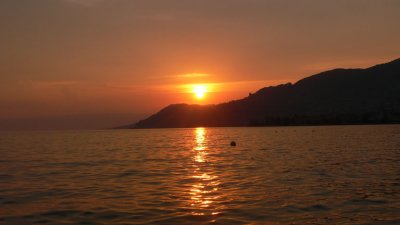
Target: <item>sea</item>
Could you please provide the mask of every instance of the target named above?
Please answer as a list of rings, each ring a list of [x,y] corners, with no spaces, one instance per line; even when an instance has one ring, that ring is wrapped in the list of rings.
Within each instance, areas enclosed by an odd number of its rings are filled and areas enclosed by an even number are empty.
[[[7,132],[0,133],[0,224],[53,224],[57,225],[70,224],[90,225],[121,224],[275,224],[400,224],[400,125],[364,125],[360,126],[320,126],[284,127],[160,129],[69,131]],[[237,146],[230,146],[233,140]]]

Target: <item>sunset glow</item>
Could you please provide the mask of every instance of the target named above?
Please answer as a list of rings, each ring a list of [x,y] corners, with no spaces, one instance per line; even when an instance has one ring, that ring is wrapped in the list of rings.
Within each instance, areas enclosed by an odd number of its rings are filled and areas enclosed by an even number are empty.
[[[205,95],[207,92],[207,87],[204,85],[194,85],[193,88],[193,93],[194,93],[196,98],[199,99],[203,99]]]
[[[0,154],[0,224],[151,224],[155,225],[172,224],[400,224],[400,153],[400,0],[150,0],[0,0]]]

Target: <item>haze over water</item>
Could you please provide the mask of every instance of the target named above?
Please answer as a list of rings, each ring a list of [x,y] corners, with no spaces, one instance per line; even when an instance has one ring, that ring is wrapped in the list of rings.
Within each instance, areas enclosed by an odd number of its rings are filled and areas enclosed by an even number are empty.
[[[0,137],[0,223],[5,224],[400,224],[400,125],[383,126],[373,126],[270,127],[266,128],[212,128],[178,129],[83,131],[2,133]],[[236,147],[228,146],[232,139],[238,143]]]

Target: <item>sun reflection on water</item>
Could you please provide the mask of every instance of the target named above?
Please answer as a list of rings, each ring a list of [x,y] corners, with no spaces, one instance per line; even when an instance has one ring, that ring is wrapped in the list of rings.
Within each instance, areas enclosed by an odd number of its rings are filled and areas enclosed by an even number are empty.
[[[218,215],[219,213],[214,203],[220,197],[217,193],[218,189],[218,185],[220,184],[218,177],[213,172],[207,160],[207,152],[208,150],[206,136],[207,138],[207,132],[205,128],[196,128],[194,131],[195,139],[195,143],[193,149],[194,154],[193,159],[194,163],[193,164],[194,168],[192,177],[196,180],[192,185],[190,189],[190,196],[191,202],[190,204],[193,210],[192,213],[194,215]]]

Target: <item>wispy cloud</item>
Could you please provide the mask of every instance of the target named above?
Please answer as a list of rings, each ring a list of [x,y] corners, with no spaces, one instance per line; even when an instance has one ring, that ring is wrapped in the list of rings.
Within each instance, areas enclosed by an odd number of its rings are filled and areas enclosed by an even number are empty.
[[[27,87],[37,92],[44,92],[65,91],[77,93],[87,92],[88,93],[98,93],[121,92],[127,92],[131,93],[136,92],[142,93],[151,91],[164,90],[165,86],[159,85],[151,85],[127,83],[111,82],[82,81],[74,80],[59,80],[55,81],[49,80],[36,81],[26,80],[21,80],[17,82],[20,86]]]
[[[211,74],[203,73],[185,73],[187,74],[181,74],[169,75],[155,76],[151,76],[147,78],[149,79],[177,79],[194,78],[208,77],[212,76]]]
[[[88,6],[88,7],[97,5],[97,4],[102,2],[106,0],[61,0],[63,1],[72,3],[77,4],[84,6]]]
[[[237,90],[243,91],[241,90],[250,91],[255,91],[264,87],[277,85],[285,83],[292,82],[292,80],[284,80],[281,79],[277,80],[248,80],[240,81],[224,82],[202,83],[202,84],[207,86],[208,88],[208,92],[226,92],[239,91]],[[180,92],[184,93],[191,92],[195,84],[189,83],[191,84],[187,84],[175,85]]]

